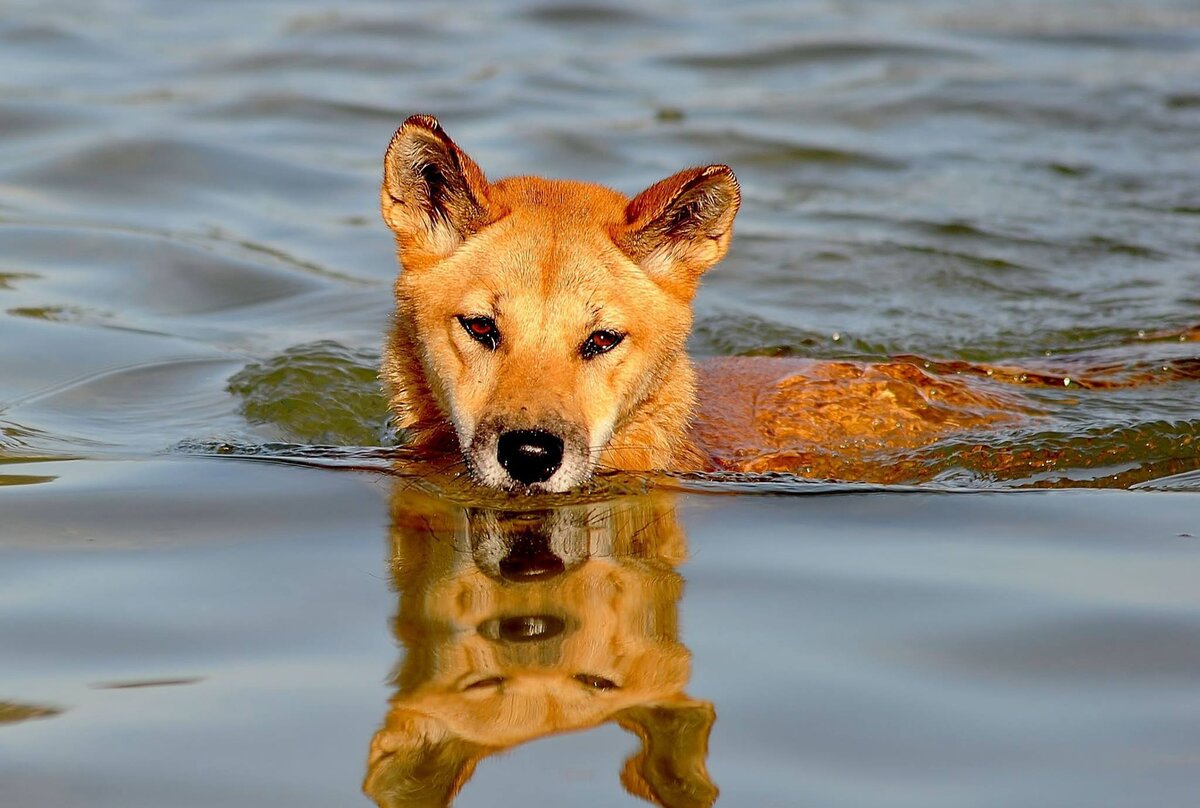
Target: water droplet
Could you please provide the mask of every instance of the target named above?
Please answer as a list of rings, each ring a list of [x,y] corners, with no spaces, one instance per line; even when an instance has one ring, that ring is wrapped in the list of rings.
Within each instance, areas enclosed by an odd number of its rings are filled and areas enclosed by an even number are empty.
[[[1068,377],[1064,377],[1063,382],[1064,387],[1069,386],[1072,380]]]
[[[841,337],[840,333],[835,331],[832,335],[832,340],[836,342],[836,341],[840,341]]]
[[[1140,329],[1139,329],[1136,335],[1140,338],[1144,338],[1145,336],[1145,331]]]

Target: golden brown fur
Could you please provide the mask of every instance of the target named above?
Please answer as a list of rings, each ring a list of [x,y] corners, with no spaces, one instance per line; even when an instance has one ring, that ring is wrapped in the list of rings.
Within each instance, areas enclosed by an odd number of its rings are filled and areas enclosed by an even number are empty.
[[[386,345],[382,374],[396,422],[426,454],[462,458],[476,481],[501,489],[565,491],[587,480],[595,470],[787,470],[811,476],[868,479],[881,477],[871,458],[880,447],[908,448],[1004,419],[1020,407],[1014,399],[903,363],[872,364],[739,359],[708,363],[698,397],[697,372],[684,347],[693,321],[690,305],[701,277],[728,249],[741,192],[726,165],[687,169],[652,186],[631,200],[612,190],[584,182],[518,177],[491,182],[430,116],[413,116],[398,130],[387,151],[381,197],[383,217],[393,231],[404,270],[395,282],[396,317]],[[504,436],[519,434],[547,440],[562,460],[546,464],[547,476],[515,472]],[[582,353],[596,336],[619,343],[604,354],[588,358]],[[494,345],[471,333],[475,321],[497,341]],[[546,447],[521,447],[537,455]]]
[[[685,539],[666,494],[622,498],[599,504],[581,504],[544,511],[510,512],[460,507],[405,487],[395,494],[393,509],[393,579],[401,600],[393,628],[406,653],[395,677],[397,690],[383,725],[372,740],[364,789],[381,806],[447,806],[482,758],[536,738],[615,722],[642,738],[642,750],[626,763],[620,778],[630,793],[671,808],[699,808],[713,804],[717,794],[705,767],[708,735],[715,717],[712,705],[685,694],[691,657],[678,638],[676,610],[683,583],[675,568],[686,556]]]

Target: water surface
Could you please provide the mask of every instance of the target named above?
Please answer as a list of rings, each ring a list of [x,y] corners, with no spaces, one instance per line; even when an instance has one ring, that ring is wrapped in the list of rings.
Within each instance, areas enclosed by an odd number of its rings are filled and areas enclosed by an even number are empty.
[[[41,806],[432,804],[464,782],[456,805],[707,803],[754,806],[1193,805],[1200,769],[1196,657],[1200,463],[1200,160],[1200,12],[1189,2],[791,2],[685,4],[269,2],[178,4],[158,0],[0,3],[0,735],[0,805]],[[999,366],[1038,416],[878,462],[911,469],[895,489],[772,479],[622,480],[567,504],[449,499],[388,471],[397,448],[374,377],[396,263],[375,207],[382,149],[399,122],[413,112],[433,112],[492,176],[534,172],[603,182],[630,194],[689,163],[728,162],[745,194],[732,251],[701,288],[692,348],[697,355],[763,354],[871,361],[902,357],[943,375]],[[486,739],[469,722],[505,691],[525,698]],[[466,659],[475,678],[458,694],[437,689]],[[554,698],[554,727],[531,721]]]

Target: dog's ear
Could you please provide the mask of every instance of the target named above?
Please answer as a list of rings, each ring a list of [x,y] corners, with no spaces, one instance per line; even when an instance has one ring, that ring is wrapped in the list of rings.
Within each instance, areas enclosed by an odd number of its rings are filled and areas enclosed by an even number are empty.
[[[433,260],[448,256],[465,239],[496,218],[488,202],[488,183],[482,171],[445,133],[436,118],[426,115],[413,115],[397,130],[386,151],[381,196],[381,210],[384,220],[395,234],[402,259],[413,255]]]
[[[386,719],[386,724],[372,739],[363,791],[382,808],[447,808],[472,774],[479,760],[494,751],[450,734],[444,725],[431,717],[403,709],[395,709]]]
[[[617,245],[654,279],[670,291],[688,299],[694,294],[700,275],[725,255],[732,235],[732,225],[740,204],[740,189],[732,170],[726,165],[712,165],[705,167],[687,169],[657,183],[636,196],[626,207],[624,224],[612,234]]]
[[[682,694],[665,702],[631,707],[617,714],[616,718],[620,726],[637,734],[642,740],[642,750],[626,761],[621,776],[622,783],[629,792],[654,804],[674,808],[711,808],[720,792],[709,776],[706,765],[709,737],[715,718],[715,710],[710,702],[692,699]]]

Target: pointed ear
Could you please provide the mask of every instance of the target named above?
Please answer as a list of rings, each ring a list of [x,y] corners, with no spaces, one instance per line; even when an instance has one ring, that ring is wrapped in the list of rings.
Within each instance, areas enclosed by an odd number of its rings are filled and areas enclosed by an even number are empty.
[[[732,225],[740,204],[740,189],[732,170],[726,165],[711,165],[706,167],[687,169],[657,183],[634,198],[626,208],[626,221],[613,235],[616,245],[641,266],[651,277],[670,290],[689,298],[694,294],[700,275],[725,255],[732,235]]]
[[[434,260],[449,255],[463,240],[496,218],[488,203],[488,184],[482,170],[448,137],[434,116],[414,115],[406,120],[393,137],[386,151],[381,196],[381,209],[384,220],[394,233],[403,258],[406,253],[418,252]]]
[[[385,727],[379,730],[372,739],[363,791],[382,808],[446,808],[473,773],[478,761],[493,751],[449,734],[441,723],[431,717],[398,708],[388,716]]]
[[[695,700],[682,694],[669,701],[627,708],[616,716],[618,724],[641,737],[642,749],[627,761],[621,775],[622,783],[630,793],[656,804],[673,808],[708,808],[716,802],[719,790],[709,777],[706,765],[709,737],[715,718],[715,710],[710,702]]]

